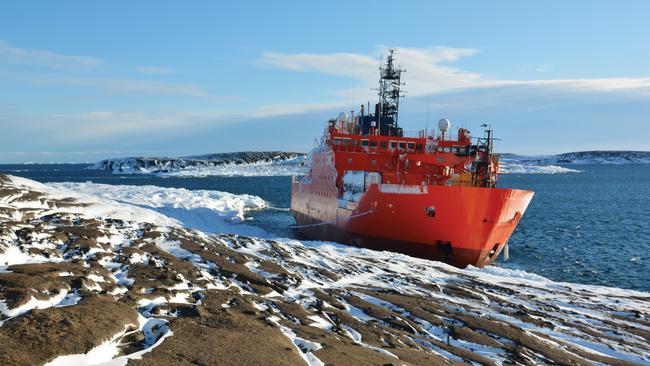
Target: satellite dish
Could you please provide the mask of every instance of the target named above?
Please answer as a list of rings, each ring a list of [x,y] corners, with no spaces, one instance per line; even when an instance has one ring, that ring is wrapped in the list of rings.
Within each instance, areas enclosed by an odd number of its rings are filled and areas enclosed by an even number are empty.
[[[438,125],[439,129],[444,132],[448,130],[451,126],[451,122],[446,118],[444,118],[439,120]]]
[[[341,112],[338,117],[339,124],[340,123],[347,123],[348,119],[348,114],[344,112]]]

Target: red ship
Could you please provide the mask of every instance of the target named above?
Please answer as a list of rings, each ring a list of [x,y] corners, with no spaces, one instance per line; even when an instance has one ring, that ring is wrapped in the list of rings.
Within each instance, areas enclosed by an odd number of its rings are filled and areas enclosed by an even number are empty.
[[[358,115],[341,113],[337,119],[330,120],[323,136],[312,153],[311,169],[308,175],[293,179],[291,209],[297,224],[295,228],[309,239],[334,241],[373,249],[394,251],[419,257],[443,261],[459,267],[470,265],[482,267],[493,262],[504,248],[507,257],[507,242],[533,196],[532,191],[496,187],[499,161],[493,150],[492,130],[488,127],[483,138],[472,138],[468,129],[459,128],[456,136],[449,133],[450,122],[445,118],[438,122],[439,131],[405,132],[398,124],[398,109],[402,91],[401,75],[404,70],[395,66],[392,49],[384,66],[380,68],[379,102],[372,114],[362,106]]]

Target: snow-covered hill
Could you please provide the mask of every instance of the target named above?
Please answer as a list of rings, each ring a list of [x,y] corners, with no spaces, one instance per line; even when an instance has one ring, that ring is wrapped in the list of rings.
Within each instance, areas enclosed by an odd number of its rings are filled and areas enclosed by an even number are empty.
[[[575,152],[560,154],[553,157],[555,163],[566,164],[650,164],[650,151],[584,151],[582,152]]]
[[[500,169],[501,173],[524,174],[538,173],[543,174],[572,173],[576,173],[580,171],[571,165],[586,164],[650,164],[650,152],[638,151],[585,151],[581,152],[572,152],[555,155],[527,156],[512,154],[501,154],[501,164]]]
[[[529,156],[513,154],[501,154],[501,159],[510,162],[516,162],[524,164],[537,165],[562,164],[650,164],[650,152],[646,151],[582,151],[580,152],[572,152],[552,155]]]
[[[638,291],[554,282],[533,274],[496,268],[460,270],[442,263],[328,243],[265,238],[224,233],[207,233],[187,228],[188,223],[196,222],[202,212],[246,233],[240,212],[263,205],[254,197],[156,187],[109,186],[87,183],[50,186],[11,176],[0,177],[0,365],[162,365],[233,365],[237,364],[280,365],[449,365],[472,364],[495,365],[572,364],[650,365],[650,294]],[[182,211],[192,211],[199,216],[184,215]]]
[[[165,176],[192,177],[211,176],[282,176],[307,174],[308,154],[300,153],[272,151],[273,152],[241,152],[214,154],[179,158],[133,157],[102,160],[88,169],[103,170],[119,174],[155,174]],[[570,165],[576,164],[650,164],[650,152],[632,151],[588,151],[540,156],[527,156],[512,154],[501,154],[501,161],[500,172],[504,174],[542,174],[575,173],[580,171]]]
[[[275,151],[265,152],[239,152],[211,154],[176,158],[158,157],[129,157],[103,160],[89,167],[88,169],[109,171],[118,174],[154,174],[170,176],[200,176],[219,175],[226,176],[239,175],[244,176],[267,175],[290,175],[301,174],[304,170],[301,165],[307,154],[299,153]]]

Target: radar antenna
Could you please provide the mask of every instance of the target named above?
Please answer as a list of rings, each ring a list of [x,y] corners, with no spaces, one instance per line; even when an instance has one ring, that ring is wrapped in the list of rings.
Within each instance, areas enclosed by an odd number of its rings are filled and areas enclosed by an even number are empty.
[[[386,65],[380,67],[379,93],[380,110],[379,121],[378,125],[382,127],[387,127],[394,132],[398,127],[398,121],[399,99],[405,95],[400,88],[405,84],[401,82],[401,73],[407,71],[398,66],[394,67],[394,51],[396,50],[391,48],[386,61]],[[389,131],[383,131],[381,132],[391,134]],[[381,119],[386,119],[383,124]]]

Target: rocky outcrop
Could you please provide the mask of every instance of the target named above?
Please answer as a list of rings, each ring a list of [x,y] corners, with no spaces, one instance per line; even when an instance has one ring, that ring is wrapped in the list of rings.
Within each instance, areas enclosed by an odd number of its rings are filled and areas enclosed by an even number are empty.
[[[268,163],[277,163],[289,161],[294,159],[303,158],[306,154],[292,152],[270,151],[264,152],[244,152],[222,153],[175,158],[161,157],[132,157],[109,159],[103,160],[91,166],[89,169],[109,171],[115,173],[156,173],[176,171],[185,169],[208,168],[226,165],[234,165]]]
[[[288,239],[271,240],[230,234],[208,234],[176,226],[162,226],[154,220],[124,220],[97,214],[97,202],[13,177],[0,177],[0,365],[42,364],[53,361],[65,364],[63,357],[104,357],[133,365],[236,365],[241,364],[308,365],[414,365],[507,364],[634,365],[650,363],[650,294],[636,291],[553,282],[532,274],[495,268],[462,270],[440,263],[389,253],[352,248],[329,243],[304,243]]]

